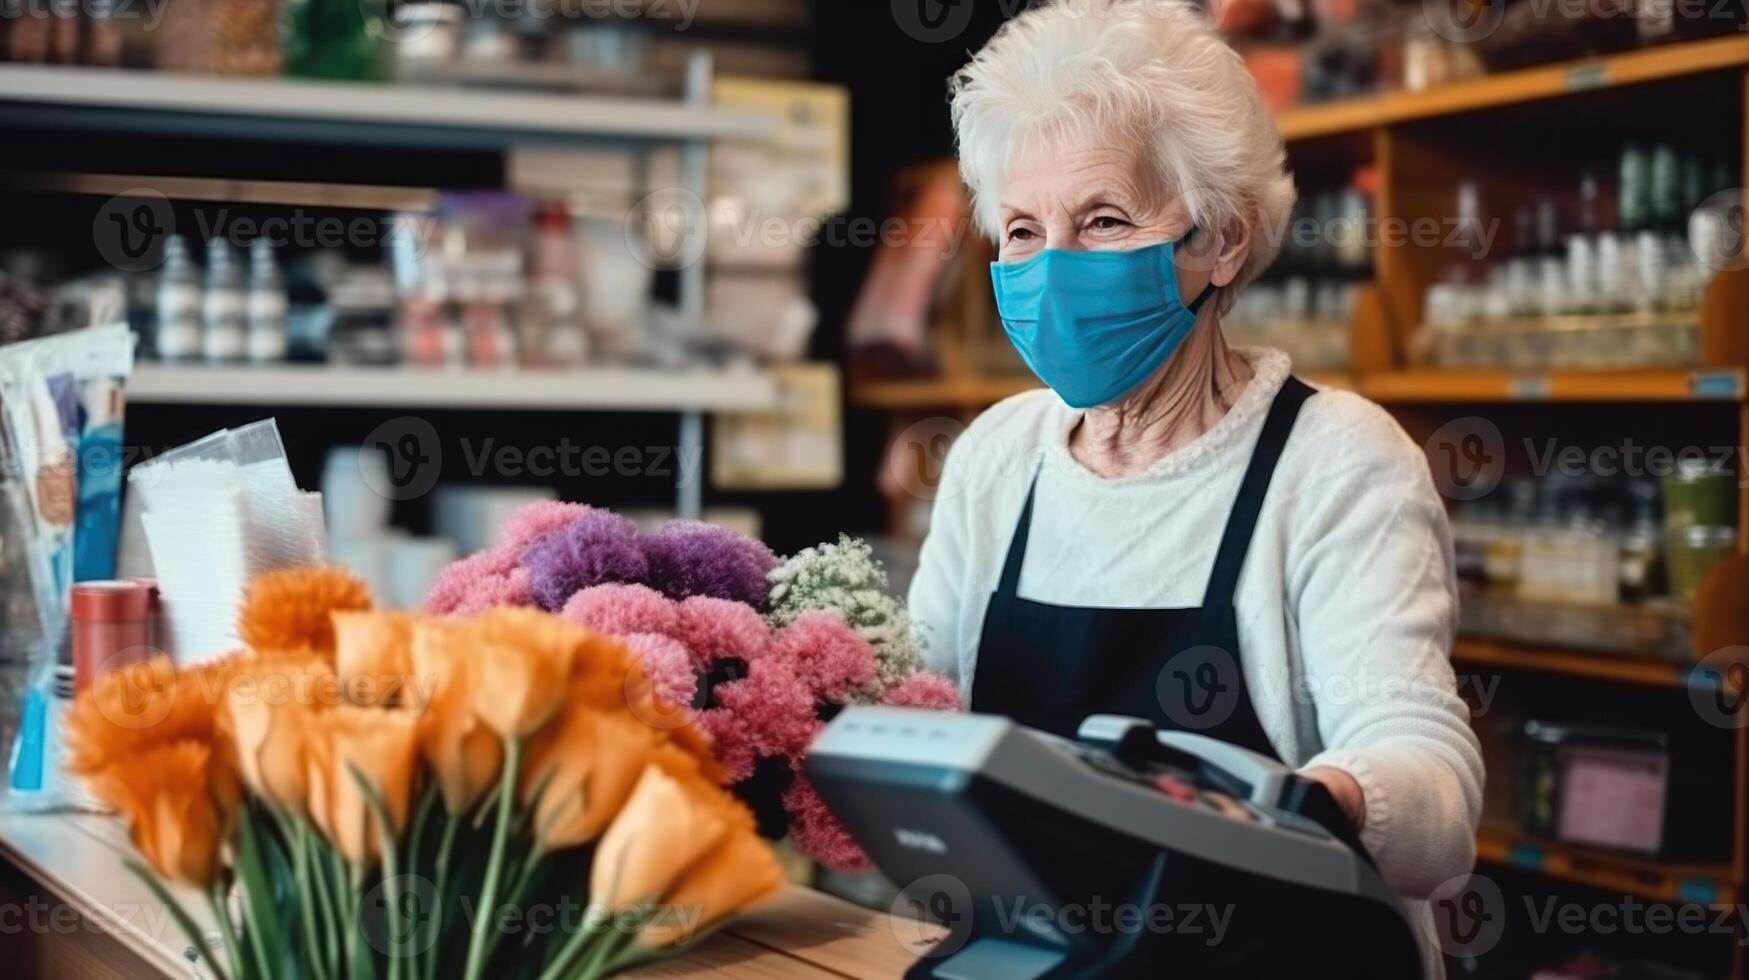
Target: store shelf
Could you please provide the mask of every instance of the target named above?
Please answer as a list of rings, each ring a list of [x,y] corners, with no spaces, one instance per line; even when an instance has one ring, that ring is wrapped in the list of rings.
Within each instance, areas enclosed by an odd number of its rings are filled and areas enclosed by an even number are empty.
[[[1276,117],[1285,140],[1302,140],[1512,104],[1548,99],[1576,92],[1623,86],[1749,65],[1749,37],[1733,36],[1711,40],[1688,42],[1477,77],[1416,92],[1390,92],[1292,109]]]
[[[854,405],[864,408],[903,411],[942,409],[981,409],[1016,394],[1041,387],[1037,379],[1028,376],[985,377],[974,376],[857,381],[851,388],[850,400]]]
[[[862,381],[853,385],[850,396],[851,403],[861,408],[896,411],[924,411],[942,409],[978,411],[1015,394],[1041,387],[1040,382],[1029,376],[988,377],[959,376],[913,379]],[[1355,382],[1351,375],[1335,372],[1296,372],[1304,379],[1322,387],[1353,388]]]
[[[1499,830],[1484,828],[1477,834],[1477,856],[1480,861],[1526,869],[1585,886],[1636,895],[1649,900],[1727,905],[1736,903],[1739,891],[1733,870],[1728,864],[1693,864],[1667,862],[1527,838]]]
[[[1459,403],[1520,401],[1531,402],[1592,402],[1596,403],[1720,401],[1735,402],[1745,398],[1745,371],[1739,368],[1687,370],[1586,372],[1582,371],[1529,372],[1412,370],[1366,373],[1359,378],[1358,389],[1369,398],[1382,403]]]
[[[208,76],[60,66],[0,65],[0,122],[17,125],[235,137],[425,145],[478,144],[504,146],[519,142],[618,139],[675,141],[762,137],[770,133],[774,120],[758,112],[687,104],[680,101],[364,83]]]
[[[621,368],[595,368],[549,372],[346,367],[319,365],[263,367],[192,367],[140,364],[129,381],[128,398],[135,403],[433,408],[585,410],[592,411],[756,411],[774,407],[778,393],[771,376],[752,370],[668,370]]]
[[[154,192],[172,200],[234,204],[425,213],[434,212],[440,192],[426,188],[356,184],[123,174],[79,173],[21,174],[8,182],[19,189],[111,197],[137,195],[142,191]]]
[[[1460,637],[1454,644],[1452,658],[1460,668],[1483,666],[1507,669],[1531,670],[1557,674],[1651,686],[1682,687],[1688,684],[1693,665],[1666,661],[1632,658],[1557,649],[1542,649],[1498,642]]]

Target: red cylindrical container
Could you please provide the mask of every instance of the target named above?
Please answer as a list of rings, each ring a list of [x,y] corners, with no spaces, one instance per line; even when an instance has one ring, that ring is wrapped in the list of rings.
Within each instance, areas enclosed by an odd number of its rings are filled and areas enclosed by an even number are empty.
[[[136,581],[93,581],[75,584],[72,590],[71,607],[75,692],[83,691],[104,674],[150,657],[152,650],[151,622],[152,588]]]

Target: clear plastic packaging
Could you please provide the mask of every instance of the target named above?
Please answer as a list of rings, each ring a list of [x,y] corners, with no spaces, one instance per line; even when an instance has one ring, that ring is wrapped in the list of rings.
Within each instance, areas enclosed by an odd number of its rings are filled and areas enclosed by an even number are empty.
[[[119,506],[121,388],[131,369],[135,340],[124,324],[68,333],[0,348],[0,536],[0,559],[6,614],[0,729],[8,749],[4,804],[10,810],[48,809],[65,802],[59,783],[57,726],[68,663],[69,596],[72,583],[81,573],[104,578],[113,573]]]

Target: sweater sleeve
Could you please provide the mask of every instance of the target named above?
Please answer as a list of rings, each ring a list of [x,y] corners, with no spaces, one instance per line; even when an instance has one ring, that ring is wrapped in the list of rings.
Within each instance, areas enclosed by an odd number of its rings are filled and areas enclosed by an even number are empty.
[[[1481,809],[1483,765],[1466,704],[1458,695],[1449,653],[1457,614],[1451,543],[1445,513],[1418,447],[1379,409],[1362,401],[1354,424],[1332,440],[1330,459],[1342,460],[1324,486],[1297,490],[1310,519],[1294,530],[1287,584],[1307,683],[1323,748],[1306,766],[1332,766],[1353,775],[1364,793],[1366,813],[1362,837],[1390,884],[1405,896],[1424,897],[1449,878],[1469,872],[1475,859],[1474,833]]]
[[[966,696],[966,678],[962,676],[961,606],[969,568],[969,471],[974,451],[969,447],[977,428],[976,424],[957,439],[947,454],[931,511],[929,530],[921,546],[918,568],[909,587],[907,605],[921,643],[926,669],[953,679],[961,688],[962,696]]]

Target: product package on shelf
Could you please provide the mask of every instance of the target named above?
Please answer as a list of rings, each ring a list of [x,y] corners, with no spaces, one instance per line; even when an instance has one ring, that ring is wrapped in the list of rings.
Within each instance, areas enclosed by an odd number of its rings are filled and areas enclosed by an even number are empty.
[[[0,348],[0,580],[5,614],[0,643],[0,739],[8,748],[4,806],[14,810],[47,809],[61,804],[56,723],[72,683],[68,641],[71,587],[74,581],[109,578],[114,572],[121,458],[122,390],[133,363],[134,338],[124,324],[68,332]]]
[[[232,615],[250,577],[277,568],[322,564],[326,559],[325,528],[320,494],[300,491],[292,478],[275,422],[269,419],[234,430],[223,430],[163,454],[131,470],[129,484],[142,498],[141,522],[161,594],[167,635],[160,640],[180,663],[197,663],[228,652],[238,644]]]

